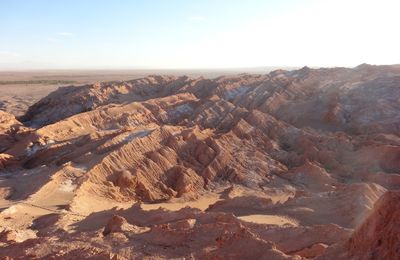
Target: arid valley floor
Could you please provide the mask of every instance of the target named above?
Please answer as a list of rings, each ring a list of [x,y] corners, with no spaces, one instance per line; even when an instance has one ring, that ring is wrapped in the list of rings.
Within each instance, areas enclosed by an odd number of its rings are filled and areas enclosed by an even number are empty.
[[[263,73],[211,72],[169,73],[128,72],[0,72],[0,259],[308,259],[400,259],[400,66],[376,66],[363,64],[354,68],[308,68],[267,71]]]

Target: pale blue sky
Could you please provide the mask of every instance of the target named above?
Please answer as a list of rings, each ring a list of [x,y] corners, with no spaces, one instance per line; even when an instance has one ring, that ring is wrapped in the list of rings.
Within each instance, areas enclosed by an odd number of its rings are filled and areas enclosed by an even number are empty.
[[[0,0],[0,69],[116,69],[155,68],[224,68],[270,66],[353,66],[363,62],[377,64],[400,63],[399,51],[400,39],[397,32],[400,19],[397,13],[400,6],[397,0],[370,1],[366,0],[279,0],[273,1],[263,0],[191,0],[117,0]]]

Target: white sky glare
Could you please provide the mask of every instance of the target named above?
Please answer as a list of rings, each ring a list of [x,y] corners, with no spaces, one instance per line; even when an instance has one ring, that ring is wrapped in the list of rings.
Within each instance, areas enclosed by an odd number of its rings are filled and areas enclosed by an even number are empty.
[[[190,20],[195,21],[204,21],[207,19],[203,16],[195,15],[196,16],[192,16],[191,15]]]
[[[376,64],[391,64],[400,63],[400,53],[398,49],[400,45],[400,34],[396,32],[396,28],[400,23],[400,1],[351,1],[320,1],[305,7],[265,19],[261,19],[245,25],[220,34],[212,39],[206,39],[186,45],[182,51],[184,59],[176,61],[183,65],[186,59],[195,60],[200,67],[206,67],[211,56],[217,67],[239,66],[245,67],[271,65],[282,66],[355,66],[364,62]]]
[[[69,37],[73,36],[73,33],[69,32],[58,32],[60,33],[56,33],[61,36]]]
[[[251,1],[150,1],[122,1],[114,5],[110,2],[102,2],[98,5],[91,5],[89,1],[78,7],[83,2],[75,1],[58,1],[57,7],[52,1],[31,1],[42,5],[27,6],[24,14],[24,1],[5,0],[0,3],[0,26],[0,32],[4,38],[0,43],[0,69],[15,68],[26,69],[26,63],[33,69],[52,68],[105,68],[109,69],[134,68],[157,69],[162,68],[235,68],[269,66],[355,66],[364,62],[374,64],[400,64],[400,35],[397,30],[400,23],[400,0],[329,0],[319,1],[313,0]],[[45,12],[53,12],[48,19],[33,15],[29,12],[36,8]],[[81,10],[81,14],[76,14],[74,10]]]

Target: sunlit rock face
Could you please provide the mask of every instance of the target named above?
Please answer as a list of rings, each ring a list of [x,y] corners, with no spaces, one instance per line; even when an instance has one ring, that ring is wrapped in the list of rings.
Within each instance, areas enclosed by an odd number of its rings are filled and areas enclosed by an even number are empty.
[[[108,82],[91,85],[62,87],[31,106],[25,115],[17,119],[11,114],[0,112],[0,250],[4,256],[16,258],[127,258],[174,258],[297,259],[317,257],[323,259],[368,259],[367,254],[380,259],[396,259],[398,254],[395,218],[397,211],[395,190],[400,189],[400,68],[395,66],[379,66],[363,65],[355,68],[310,69],[306,67],[292,71],[279,70],[263,75],[241,74],[210,79],[170,76],[152,76],[125,82]]]

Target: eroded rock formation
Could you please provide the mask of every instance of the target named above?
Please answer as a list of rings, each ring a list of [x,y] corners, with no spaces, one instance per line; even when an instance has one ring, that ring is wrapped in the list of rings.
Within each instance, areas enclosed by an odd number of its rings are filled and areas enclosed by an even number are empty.
[[[380,258],[398,257],[396,225],[396,193],[390,192],[400,188],[400,68],[393,66],[378,66],[364,65],[354,68],[311,69],[307,67],[292,71],[279,70],[263,75],[240,75],[210,79],[169,76],[153,76],[125,82],[112,82],[60,88],[35,104],[18,120],[10,114],[0,112],[0,200],[3,206],[0,214],[2,255],[19,258],[118,258],[186,258],[288,259],[342,257],[367,260],[370,255]]]

